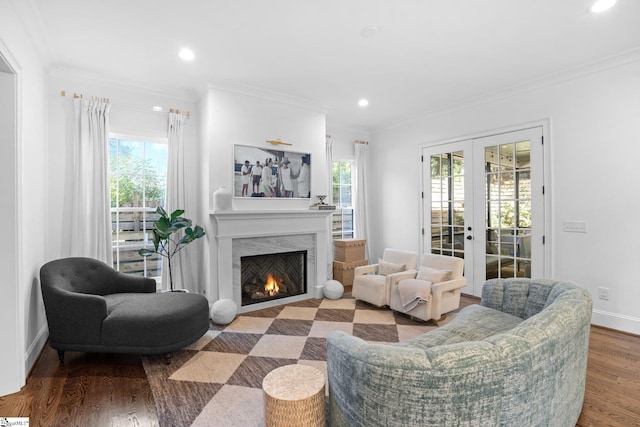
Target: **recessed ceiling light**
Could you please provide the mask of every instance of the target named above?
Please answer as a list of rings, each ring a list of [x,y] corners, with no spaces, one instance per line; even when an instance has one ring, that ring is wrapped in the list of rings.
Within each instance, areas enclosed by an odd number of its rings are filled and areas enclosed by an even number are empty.
[[[358,101],[358,105],[361,107],[365,107],[368,106],[369,102],[367,99],[361,99]]]
[[[194,59],[195,57],[195,55],[193,51],[185,48],[185,49],[180,50],[179,55],[180,58],[186,61],[190,61]]]
[[[164,109],[160,106],[154,106],[152,107],[153,111],[157,111],[158,112],[163,110]]]
[[[590,7],[589,11],[593,13],[600,13],[605,11],[609,9],[615,5],[616,1],[617,0],[598,0]]]

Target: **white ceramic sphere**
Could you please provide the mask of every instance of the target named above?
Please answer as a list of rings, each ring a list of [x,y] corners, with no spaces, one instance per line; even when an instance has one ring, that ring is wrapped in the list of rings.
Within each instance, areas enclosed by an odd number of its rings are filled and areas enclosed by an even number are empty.
[[[210,312],[211,318],[215,324],[225,325],[231,323],[235,318],[238,309],[236,304],[233,300],[227,299],[221,299],[213,303]]]
[[[344,289],[343,285],[337,280],[330,280],[325,283],[323,292],[325,297],[329,299],[339,299],[343,296]]]

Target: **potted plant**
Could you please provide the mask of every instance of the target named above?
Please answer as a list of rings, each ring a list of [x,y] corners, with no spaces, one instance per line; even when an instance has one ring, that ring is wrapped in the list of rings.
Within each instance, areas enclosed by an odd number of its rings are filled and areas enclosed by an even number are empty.
[[[192,220],[181,216],[185,211],[180,209],[173,211],[170,216],[162,207],[158,207],[156,211],[161,216],[155,223],[155,228],[153,231],[153,238],[154,250],[144,248],[137,251],[141,256],[147,257],[156,253],[167,259],[170,286],[170,290],[174,291],[172,272],[172,258],[187,245],[195,240],[204,236],[206,231],[199,225],[192,226]],[[182,236],[178,239],[180,230],[184,229]]]

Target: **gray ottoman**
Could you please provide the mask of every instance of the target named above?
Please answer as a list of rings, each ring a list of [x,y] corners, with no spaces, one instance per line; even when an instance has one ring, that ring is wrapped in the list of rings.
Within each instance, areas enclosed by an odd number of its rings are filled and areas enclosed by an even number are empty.
[[[209,329],[209,308],[207,299],[201,295],[181,292],[166,292],[150,294],[113,294],[104,296],[109,314],[102,324],[102,344],[109,347],[112,352],[126,351],[133,349],[142,354],[167,353],[177,350],[198,340]]]

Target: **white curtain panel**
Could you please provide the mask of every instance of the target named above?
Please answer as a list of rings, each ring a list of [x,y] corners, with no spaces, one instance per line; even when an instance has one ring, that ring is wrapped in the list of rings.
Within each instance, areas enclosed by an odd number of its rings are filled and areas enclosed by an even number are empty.
[[[369,182],[368,171],[368,144],[360,141],[355,142],[356,168],[356,177],[354,189],[355,197],[355,216],[354,221],[355,235],[357,239],[365,239],[365,257],[372,262],[369,256],[371,252],[371,244],[369,240],[370,233],[367,218],[367,213],[369,209],[367,193],[368,192],[367,183]]]
[[[71,233],[70,251],[72,256],[90,257],[104,262],[109,265],[113,264],[110,203],[109,166],[109,155],[108,136],[110,104],[99,100],[88,100],[74,97],[74,175],[73,200],[71,215]]]
[[[184,209],[186,218],[193,218],[187,210],[187,190],[185,174],[184,133],[184,128],[187,118],[184,114],[170,111],[168,122],[168,159],[167,182],[165,211],[169,214],[177,209]],[[189,260],[191,256],[192,246],[196,246],[196,242],[180,251],[177,256],[172,258],[172,274],[174,289],[186,289],[194,293],[197,288]],[[162,279],[162,288],[166,290],[170,289],[169,270],[167,260],[163,258]]]
[[[334,204],[333,197],[333,147],[334,143],[333,139],[330,135],[326,135],[326,152],[327,166],[328,188],[328,204],[332,205]],[[327,219],[328,225],[328,253],[327,258],[328,262],[327,269],[327,279],[333,279],[333,269],[334,249],[331,224],[333,215],[329,215]]]

